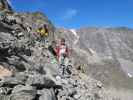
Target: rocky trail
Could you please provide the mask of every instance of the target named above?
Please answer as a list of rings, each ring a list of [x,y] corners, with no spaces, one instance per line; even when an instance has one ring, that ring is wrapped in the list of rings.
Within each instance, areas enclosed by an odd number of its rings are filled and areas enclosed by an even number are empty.
[[[123,69],[128,73],[129,71],[123,66],[131,65],[129,66],[132,70],[131,64],[129,62],[122,59],[118,59],[117,56],[120,56],[118,51],[118,54],[113,52],[117,47],[121,41],[123,48],[129,49],[132,53],[131,47],[126,45],[121,39],[118,38],[121,37],[117,35],[117,41],[113,38],[109,39],[109,37],[114,35],[114,33],[108,35],[103,30],[99,30],[96,32],[92,30],[88,32],[92,38],[86,39],[84,40],[89,41],[87,45],[81,40],[85,38],[89,38],[83,33],[82,37],[79,31],[82,30],[77,30],[71,29],[73,30],[58,29],[54,27],[51,22],[45,15],[39,12],[31,13],[18,13],[13,11],[10,6],[6,0],[1,0],[2,4],[6,6],[4,7],[13,13],[5,16],[6,20],[0,17],[0,100],[132,100],[133,96],[132,91],[123,89],[119,89],[111,87],[106,87],[107,84],[114,85],[115,82],[118,85],[122,85],[118,83],[123,83],[122,86],[132,86],[132,78],[129,79],[123,74],[122,69],[117,68],[119,64],[121,64]],[[68,69],[72,72],[68,76],[64,76],[60,75],[60,66],[58,62],[48,49],[48,47],[54,39],[57,40],[61,37],[65,37],[68,42],[68,46],[72,46],[73,52],[70,58],[72,68]],[[49,34],[48,41],[45,45],[38,41],[38,36],[34,31],[44,24],[48,25],[49,30],[50,30]],[[110,56],[115,56],[115,60],[111,58],[105,59],[106,57],[104,59],[96,52],[99,51],[104,54],[103,49],[105,49],[105,53]],[[105,44],[108,47],[103,48]],[[122,63],[115,62],[118,60]],[[106,43],[102,43],[104,39]],[[129,85],[127,81],[131,81]],[[103,44],[103,47],[99,46]],[[127,56],[128,58],[128,51]]]
[[[27,30],[24,30],[25,26],[25,24],[21,23],[17,23],[10,25],[2,21],[1,21],[0,25],[2,26],[0,32],[0,85],[0,100],[89,100],[93,100],[101,98],[99,95],[99,91],[100,91],[102,87],[102,83],[88,77],[84,74],[77,70],[73,67],[72,73],[70,77],[66,78],[61,78],[58,71],[59,70],[59,66],[58,62],[53,62],[54,58],[54,57],[49,51],[46,47],[46,46],[36,40],[36,37]],[[19,28],[19,31],[15,30]]]

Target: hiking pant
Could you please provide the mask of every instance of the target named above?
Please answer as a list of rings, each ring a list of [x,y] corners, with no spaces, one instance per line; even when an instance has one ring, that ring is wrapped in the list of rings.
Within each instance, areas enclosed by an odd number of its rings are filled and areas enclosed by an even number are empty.
[[[59,72],[62,76],[63,75],[67,73],[66,70],[68,65],[69,59],[66,57],[62,55],[59,57],[59,65],[60,63]]]
[[[40,37],[40,42],[43,44],[47,44],[48,40],[48,38],[46,37]]]
[[[40,37],[40,42],[44,44],[45,44],[45,37]]]

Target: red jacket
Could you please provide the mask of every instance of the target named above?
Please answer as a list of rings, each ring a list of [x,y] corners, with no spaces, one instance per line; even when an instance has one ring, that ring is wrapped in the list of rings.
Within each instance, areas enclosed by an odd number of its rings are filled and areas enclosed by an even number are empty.
[[[58,58],[61,56],[61,52],[62,52],[62,47],[65,47],[65,49],[63,48],[64,49],[63,51],[64,51],[64,53],[66,57],[69,57],[69,50],[68,50],[68,47],[66,45],[63,45],[61,44],[60,46],[57,46],[57,48],[56,48],[56,54]],[[65,51],[64,51],[65,50]]]

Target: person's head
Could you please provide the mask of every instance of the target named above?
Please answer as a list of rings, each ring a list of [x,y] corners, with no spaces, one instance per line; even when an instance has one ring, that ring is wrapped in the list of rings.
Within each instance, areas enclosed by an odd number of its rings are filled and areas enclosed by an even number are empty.
[[[61,45],[65,45],[65,39],[63,38],[62,37],[60,41]]]
[[[43,28],[47,28],[47,25],[45,24],[44,23]]]
[[[56,41],[52,41],[52,44],[56,44]]]
[[[52,43],[52,46],[56,46],[56,41],[52,41],[51,45]]]
[[[42,27],[38,28],[39,31],[43,30],[42,29]]]

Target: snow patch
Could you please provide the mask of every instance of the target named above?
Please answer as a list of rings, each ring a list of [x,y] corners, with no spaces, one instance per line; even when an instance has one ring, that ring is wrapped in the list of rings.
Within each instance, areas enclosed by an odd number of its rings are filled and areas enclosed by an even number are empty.
[[[97,53],[93,50],[94,49],[89,48],[90,51],[93,55]]]
[[[129,78],[132,78],[133,77],[129,72],[128,74]]]
[[[79,40],[79,38],[80,38],[75,29],[71,29],[70,31],[72,32],[77,39],[74,41],[74,45],[75,43],[76,45]]]
[[[74,37],[79,37],[75,29],[74,29],[69,30],[76,36]]]

